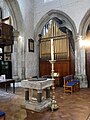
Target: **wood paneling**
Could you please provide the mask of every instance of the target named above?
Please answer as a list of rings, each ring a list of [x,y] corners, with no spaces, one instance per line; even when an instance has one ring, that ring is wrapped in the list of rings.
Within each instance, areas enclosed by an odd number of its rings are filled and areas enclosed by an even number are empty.
[[[70,60],[60,60],[55,62],[54,71],[55,72],[59,73],[60,76],[65,76],[69,74],[70,74],[70,68],[69,70],[70,64]],[[51,63],[48,61],[40,61],[40,76],[47,75],[51,75]]]
[[[51,65],[49,61],[41,61],[40,59],[40,76],[49,75],[51,75]]]
[[[71,74],[73,71],[70,70],[70,67],[71,63],[70,62],[72,61],[68,60],[58,60],[60,61],[56,61],[55,64],[54,68],[54,72],[59,73],[61,81],[60,87],[61,86],[63,86],[63,81],[62,80],[63,76],[65,76]],[[49,75],[51,75],[51,63],[48,61],[40,61],[40,76]],[[73,67],[73,69],[74,69],[74,68]]]
[[[74,75],[75,71],[75,58],[74,53],[71,46],[69,46],[69,57],[66,58],[68,59],[62,59],[56,60],[54,67],[54,72],[59,73],[61,81],[60,87],[61,86],[63,86],[63,82],[62,78],[67,75],[72,74]],[[49,75],[51,75],[51,62],[50,64],[49,60],[44,60],[40,59],[40,76]]]
[[[13,27],[10,25],[4,23],[0,23],[0,44],[3,45],[12,45],[14,41],[13,34]]]

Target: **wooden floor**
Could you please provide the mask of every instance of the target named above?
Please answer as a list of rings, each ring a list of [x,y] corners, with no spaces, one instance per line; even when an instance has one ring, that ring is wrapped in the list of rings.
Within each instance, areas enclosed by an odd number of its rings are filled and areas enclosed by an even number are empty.
[[[80,89],[80,91],[78,92],[72,93],[74,94],[63,93],[63,88],[57,87],[55,90],[55,94],[57,103],[59,107],[59,109],[53,112],[50,109],[40,113],[35,113],[28,110],[23,109],[22,110],[21,105],[24,100],[24,90],[22,88],[16,89],[16,93],[12,100],[6,102],[6,100],[3,104],[3,102],[0,102],[0,109],[1,111],[5,111],[6,113],[6,120],[89,120],[87,119],[90,113],[90,91],[89,87],[88,89]]]
[[[28,109],[27,111],[28,115],[26,120],[87,120],[88,116],[90,112],[90,89],[81,89],[80,92],[73,93],[72,95],[70,94],[63,93],[63,88],[57,88],[55,92],[56,94],[56,100],[59,107],[59,109],[53,112],[49,110],[41,113],[31,113]]]

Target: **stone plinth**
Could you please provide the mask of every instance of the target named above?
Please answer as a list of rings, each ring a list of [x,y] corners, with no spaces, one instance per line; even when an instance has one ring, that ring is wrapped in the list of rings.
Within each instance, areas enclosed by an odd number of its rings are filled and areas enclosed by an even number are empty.
[[[50,107],[51,103],[50,92],[50,86],[54,85],[53,84],[52,79],[40,78],[36,79],[38,78],[31,78],[33,79],[25,80],[21,81],[21,86],[24,88],[25,92],[25,96],[24,107],[27,109],[32,110],[38,112],[42,111],[48,107]],[[31,89],[31,91],[34,90],[38,91],[37,92],[37,97],[35,98],[33,98],[31,93],[29,93],[29,89]],[[43,96],[42,91],[43,90],[45,89],[46,93],[46,96],[45,97],[41,97]],[[30,98],[29,96],[30,94]]]

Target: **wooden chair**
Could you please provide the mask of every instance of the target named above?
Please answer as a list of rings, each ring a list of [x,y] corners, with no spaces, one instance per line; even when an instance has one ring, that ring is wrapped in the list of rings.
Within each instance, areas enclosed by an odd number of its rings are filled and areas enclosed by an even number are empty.
[[[71,80],[70,76],[66,76],[65,78],[64,76],[64,93],[68,92],[71,93],[74,91],[75,91],[75,86],[76,82],[72,81]]]
[[[0,118],[2,119],[3,117],[3,120],[6,120],[5,113],[5,112],[0,111]]]
[[[69,75],[62,78],[64,78],[64,87],[63,85],[64,89],[64,94],[66,92],[70,92],[71,93],[77,91],[81,90],[80,89],[80,80],[76,79],[73,78],[73,75]]]

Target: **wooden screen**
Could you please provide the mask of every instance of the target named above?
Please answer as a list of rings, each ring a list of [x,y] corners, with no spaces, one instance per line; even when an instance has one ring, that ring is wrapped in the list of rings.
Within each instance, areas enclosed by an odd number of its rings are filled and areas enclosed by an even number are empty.
[[[69,74],[74,74],[75,62],[74,49],[73,45],[74,45],[72,41],[73,40],[70,36],[68,37],[67,33],[63,33],[60,29],[58,29],[56,24],[55,22],[51,22],[53,23],[49,23],[51,24],[47,26],[47,24],[44,28],[42,34],[43,32],[43,34],[40,44],[40,76],[49,75],[51,75],[51,63],[48,61],[51,60],[51,38],[53,38],[54,44],[54,59],[56,60],[54,68],[54,72],[59,73],[61,79],[64,75],[65,76]],[[59,86],[63,86],[63,83],[62,81],[62,85]],[[48,27],[48,31],[47,33],[47,29]],[[53,24],[53,28],[52,26]]]
[[[65,35],[63,36],[57,37],[57,36],[53,38],[54,42],[54,59],[56,60],[63,59],[67,59],[69,55],[69,45],[67,44],[69,44],[66,36]],[[45,60],[50,60],[51,58],[51,38],[45,38],[44,40],[44,37],[41,41],[40,48],[40,59]]]

